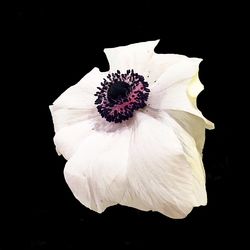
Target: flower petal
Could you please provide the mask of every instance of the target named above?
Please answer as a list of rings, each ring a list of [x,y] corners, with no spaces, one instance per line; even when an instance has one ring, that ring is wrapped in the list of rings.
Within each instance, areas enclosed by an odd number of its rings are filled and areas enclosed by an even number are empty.
[[[146,80],[149,84],[155,84],[156,81],[170,68],[175,64],[179,63],[181,60],[186,59],[187,59],[187,57],[183,55],[173,54],[161,54],[153,53],[153,54],[143,74]]]
[[[202,59],[185,57],[181,60],[180,60],[176,63],[175,63],[168,67],[164,74],[163,74],[159,77],[154,85],[155,86],[151,86],[152,90],[156,93],[160,92],[165,91],[170,87],[177,83],[187,80],[187,81],[192,79],[193,77],[197,75],[199,69],[199,65],[202,60]]]
[[[119,70],[123,72],[129,69],[134,69],[134,71],[138,73],[142,73],[149,61],[154,52],[154,48],[155,48],[159,41],[160,40],[143,42],[132,44],[126,46],[122,46],[114,48],[110,48],[104,49],[104,51],[106,55],[109,62],[111,72],[116,72],[114,71]]]
[[[74,85],[69,88],[55,100],[53,104],[61,107],[74,108],[89,108],[94,106],[94,101],[95,103],[96,97],[93,95],[95,94],[97,90],[97,85],[98,87],[107,73],[103,72],[100,72],[98,68],[93,68],[90,72],[83,77],[78,83]]]
[[[194,174],[194,170],[186,157],[186,153],[175,132],[171,127],[172,123],[166,124],[154,118],[137,111],[136,118],[136,128],[133,133],[131,138],[129,154],[129,161],[127,174],[129,183],[127,192],[125,194],[121,204],[126,205],[145,210],[151,210],[158,211],[172,218],[183,218],[191,211],[193,207],[206,204],[206,194],[204,178],[198,181]],[[191,153],[196,150],[195,143],[190,135],[186,134],[188,138],[187,146]],[[200,157],[198,151],[194,157]]]
[[[205,184],[205,173],[202,160],[202,155],[198,149],[197,147],[197,143],[195,139],[192,135],[187,132],[186,127],[187,126],[183,127],[165,111],[161,111],[158,117],[159,121],[160,119],[166,126],[171,126],[174,132],[181,143],[182,146],[187,160],[192,168],[192,172],[196,179],[201,185]],[[201,124],[200,123],[196,124],[193,123],[193,130],[197,129],[198,130],[202,128],[200,128]],[[199,139],[200,145],[199,143],[199,147],[202,142],[204,144],[205,139],[205,135],[204,134],[204,138],[198,138],[202,140],[200,141]],[[203,120],[203,129],[201,130],[205,131],[205,125]],[[199,119],[201,118],[196,117]]]
[[[52,115],[55,131],[56,132],[65,127],[81,121],[95,117],[98,115],[95,104],[94,103],[96,99],[94,95],[97,90],[96,87],[101,83],[102,79],[107,73],[100,72],[98,68],[94,68],[87,74],[76,84],[70,87],[54,101],[53,105],[49,107]]]
[[[201,90],[203,90],[203,86],[200,82],[197,73],[200,60],[194,59],[189,58],[181,61],[181,62],[174,65],[162,75],[151,89],[151,92],[149,96],[148,105],[153,108],[161,110],[179,110],[183,111],[188,112],[201,118],[206,122],[206,127],[210,129],[214,129],[214,125],[204,117],[197,107],[196,102],[197,97]]]
[[[95,106],[94,106],[90,108],[68,108],[55,105],[50,105],[52,106],[49,106],[51,112],[54,125],[54,128],[56,133],[61,129],[74,124],[82,121],[87,120],[94,118],[95,118],[100,115],[97,111]]]
[[[202,155],[202,153],[205,141],[205,134],[206,124],[202,118],[201,120],[201,118],[184,111],[174,110],[168,110],[167,113],[179,123],[181,127],[185,129],[187,133],[191,135],[194,139],[196,143],[197,148],[200,154]]]
[[[80,144],[90,135],[94,126],[94,122],[92,118],[87,120],[83,121],[72,124],[61,129],[55,134],[54,138],[54,142],[56,146],[56,150],[59,155],[62,154],[67,161],[78,149]]]
[[[103,132],[93,131],[83,142],[76,153],[70,158],[65,167],[64,173],[67,182],[75,197],[83,204],[87,207],[95,211],[100,212],[104,211],[109,206],[119,203],[122,198],[125,191],[127,181],[126,177],[129,142],[131,131],[125,126],[115,132]]]

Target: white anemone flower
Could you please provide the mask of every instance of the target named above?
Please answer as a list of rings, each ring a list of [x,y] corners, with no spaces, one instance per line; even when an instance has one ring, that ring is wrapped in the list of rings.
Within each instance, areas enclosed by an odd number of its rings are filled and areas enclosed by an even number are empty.
[[[207,197],[205,183],[205,173],[202,160],[202,154],[205,138],[205,128],[214,129],[213,123],[207,120],[198,109],[196,103],[197,95],[204,89],[198,77],[199,64],[203,60],[175,54],[158,54],[153,51],[159,40],[133,44],[104,50],[110,65],[110,71],[101,73],[98,68],[94,68],[77,83],[69,88],[50,106],[55,130],[54,142],[58,153],[63,155],[67,161],[64,171],[66,181],[74,195],[85,206],[99,213],[103,212],[107,207],[117,204],[133,207],[145,211],[157,211],[171,218],[185,218],[193,208],[207,203]]]

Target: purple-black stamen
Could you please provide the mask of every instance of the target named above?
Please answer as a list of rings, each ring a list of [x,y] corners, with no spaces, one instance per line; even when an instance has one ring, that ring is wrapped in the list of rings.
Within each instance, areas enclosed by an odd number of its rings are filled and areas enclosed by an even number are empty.
[[[95,103],[97,105],[97,109],[101,116],[108,121],[117,123],[122,121],[127,120],[133,116],[133,111],[137,110],[146,106],[146,102],[150,91],[147,87],[148,87],[148,83],[144,79],[144,77],[136,73],[132,70],[127,70],[125,74],[121,74],[121,73],[118,69],[116,73],[109,74],[107,77],[101,84],[102,87],[98,87],[98,91],[94,94],[97,96]]]

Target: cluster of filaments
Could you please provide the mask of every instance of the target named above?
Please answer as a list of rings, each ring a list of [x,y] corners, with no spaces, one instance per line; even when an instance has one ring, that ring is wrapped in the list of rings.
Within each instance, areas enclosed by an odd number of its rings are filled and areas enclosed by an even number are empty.
[[[133,116],[133,111],[146,107],[146,103],[150,90],[147,88],[149,84],[145,81],[144,77],[136,73],[132,70],[128,70],[123,75],[118,69],[117,72],[108,75],[106,79],[101,83],[101,87],[96,88],[99,90],[94,94],[97,96],[95,103],[97,105],[97,109],[101,116],[109,122],[113,122],[118,123],[127,120]]]

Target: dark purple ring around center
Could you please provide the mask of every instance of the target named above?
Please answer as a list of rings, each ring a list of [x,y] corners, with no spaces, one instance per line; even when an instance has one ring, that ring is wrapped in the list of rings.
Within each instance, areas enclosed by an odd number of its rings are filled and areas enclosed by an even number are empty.
[[[97,109],[101,116],[109,122],[113,122],[118,123],[127,120],[133,116],[133,111],[137,110],[146,106],[146,102],[148,98],[150,90],[148,88],[148,83],[145,81],[143,76],[136,73],[132,70],[127,70],[125,74],[121,74],[121,73],[118,69],[117,72],[108,75],[106,79],[101,83],[101,87],[97,87],[98,91],[94,94],[97,96],[95,103],[97,105]]]

